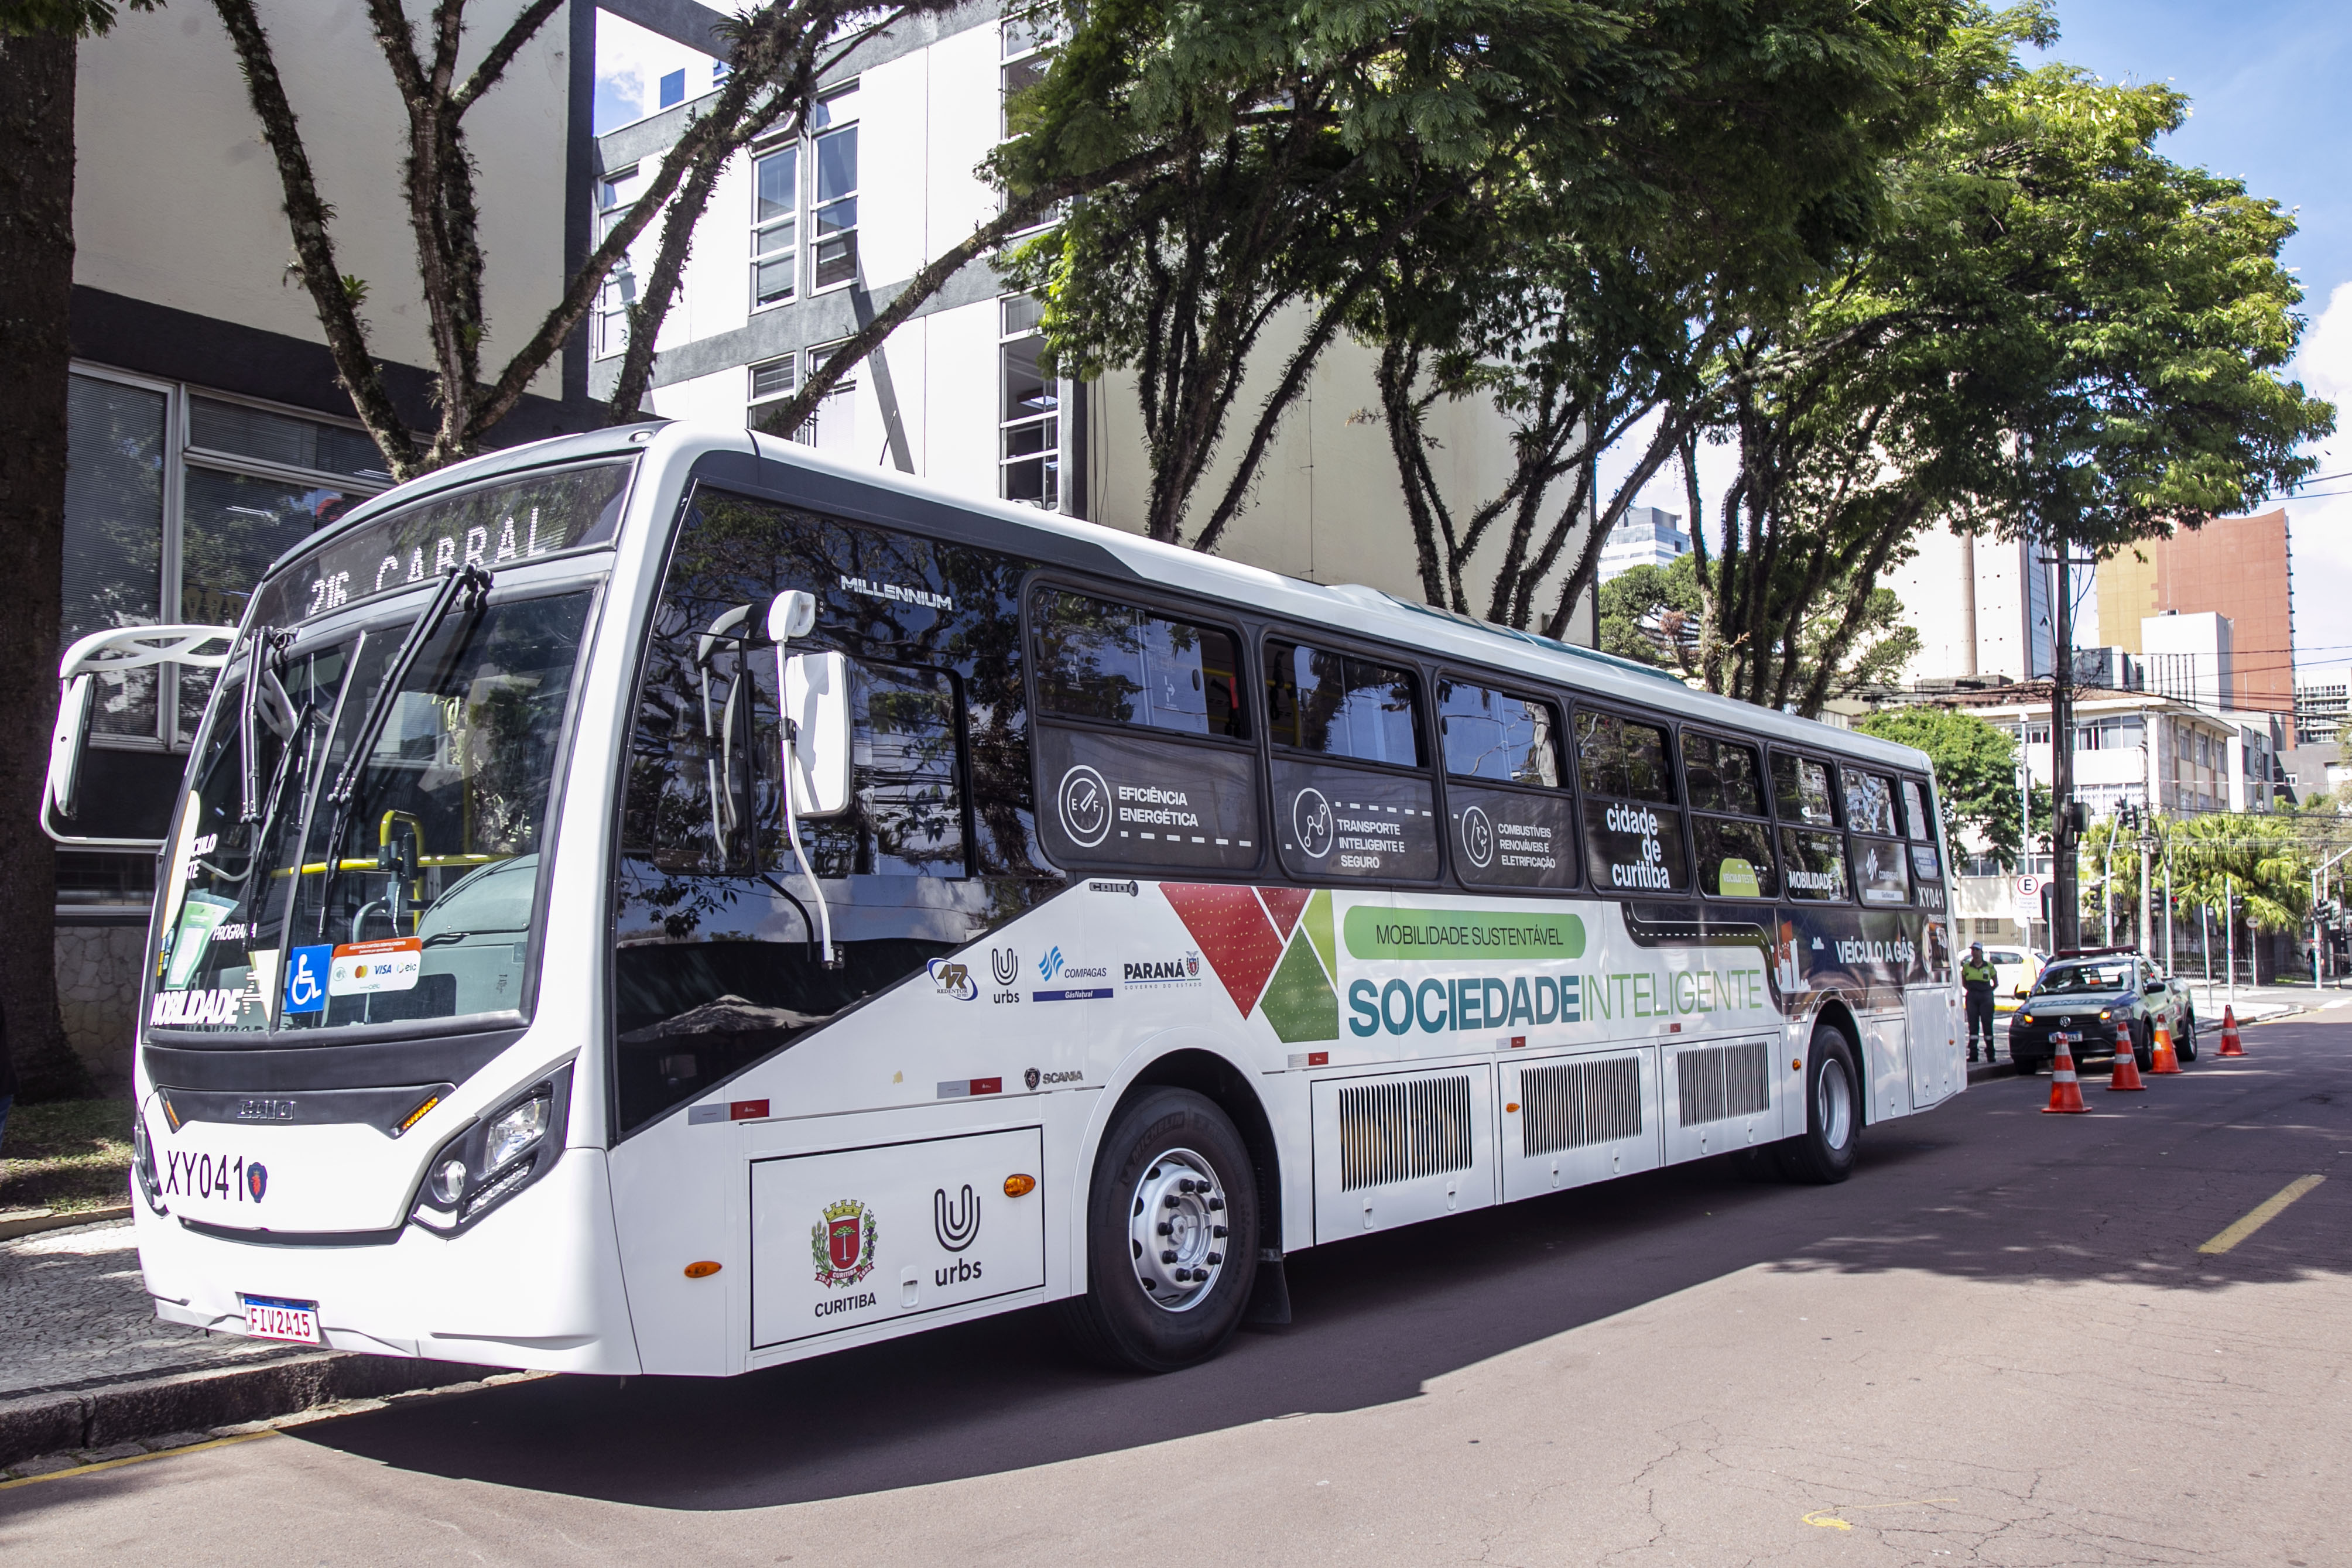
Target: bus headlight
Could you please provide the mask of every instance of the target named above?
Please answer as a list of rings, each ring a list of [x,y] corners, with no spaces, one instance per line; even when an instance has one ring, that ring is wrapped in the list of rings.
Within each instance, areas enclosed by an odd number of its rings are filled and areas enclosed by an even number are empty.
[[[572,1068],[568,1063],[449,1138],[428,1162],[411,1216],[413,1221],[442,1234],[455,1234],[544,1174],[561,1153]]]
[[[160,1197],[160,1184],[154,1164],[152,1146],[147,1131],[143,1110],[133,1113],[133,1175],[150,1208],[160,1215],[170,1212]]]

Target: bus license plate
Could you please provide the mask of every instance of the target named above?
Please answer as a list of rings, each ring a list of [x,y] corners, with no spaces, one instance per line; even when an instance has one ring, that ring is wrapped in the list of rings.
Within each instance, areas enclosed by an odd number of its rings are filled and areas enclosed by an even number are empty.
[[[320,1330],[318,1303],[314,1301],[239,1294],[239,1299],[245,1312],[247,1335],[253,1337],[315,1344],[323,1342]]]

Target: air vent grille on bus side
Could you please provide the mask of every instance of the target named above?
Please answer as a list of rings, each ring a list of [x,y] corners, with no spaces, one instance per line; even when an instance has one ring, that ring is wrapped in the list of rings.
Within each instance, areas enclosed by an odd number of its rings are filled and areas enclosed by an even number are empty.
[[[1628,1056],[1552,1065],[1523,1071],[1519,1078],[1523,1153],[1528,1157],[1632,1137],[1643,1131],[1638,1058]]]
[[[1344,1088],[1338,1098],[1341,1188],[1342,1192],[1392,1184],[1446,1172],[1470,1169],[1473,1164],[1472,1091],[1469,1076],[1465,1074]]]
[[[1769,1109],[1770,1046],[1765,1042],[1683,1050],[1676,1058],[1681,1126],[1689,1127],[1737,1116],[1761,1113]]]

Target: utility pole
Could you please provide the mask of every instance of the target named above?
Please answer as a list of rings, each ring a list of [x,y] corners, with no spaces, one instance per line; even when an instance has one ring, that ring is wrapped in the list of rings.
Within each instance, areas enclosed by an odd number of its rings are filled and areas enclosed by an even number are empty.
[[[2142,828],[2138,841],[2140,855],[2138,884],[2139,896],[2137,945],[2144,955],[2153,959],[2155,947],[2151,920],[2152,889],[2150,885],[2152,851],[2155,846],[2152,820]],[[2169,972],[2169,954],[2168,950],[2166,962],[2168,975]]]
[[[2053,952],[2080,947],[2072,734],[2072,612],[2070,545],[2063,520],[2051,524],[2054,585],[2051,744],[2053,751],[2053,797],[2051,942]]]

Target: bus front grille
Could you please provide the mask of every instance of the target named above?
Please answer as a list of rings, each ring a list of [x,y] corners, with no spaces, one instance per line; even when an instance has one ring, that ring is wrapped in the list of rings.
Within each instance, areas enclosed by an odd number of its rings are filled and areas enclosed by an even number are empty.
[[[1342,1192],[1392,1184],[1446,1172],[1470,1169],[1473,1163],[1472,1094],[1468,1074],[1344,1088],[1338,1098],[1341,1188]]]
[[[1676,1056],[1680,1126],[1689,1127],[1737,1116],[1765,1112],[1769,1107],[1770,1045],[1762,1042],[1684,1050]]]
[[[1519,1077],[1523,1154],[1528,1157],[1636,1136],[1643,1131],[1638,1058],[1627,1056],[1569,1062],[1525,1070]]]

